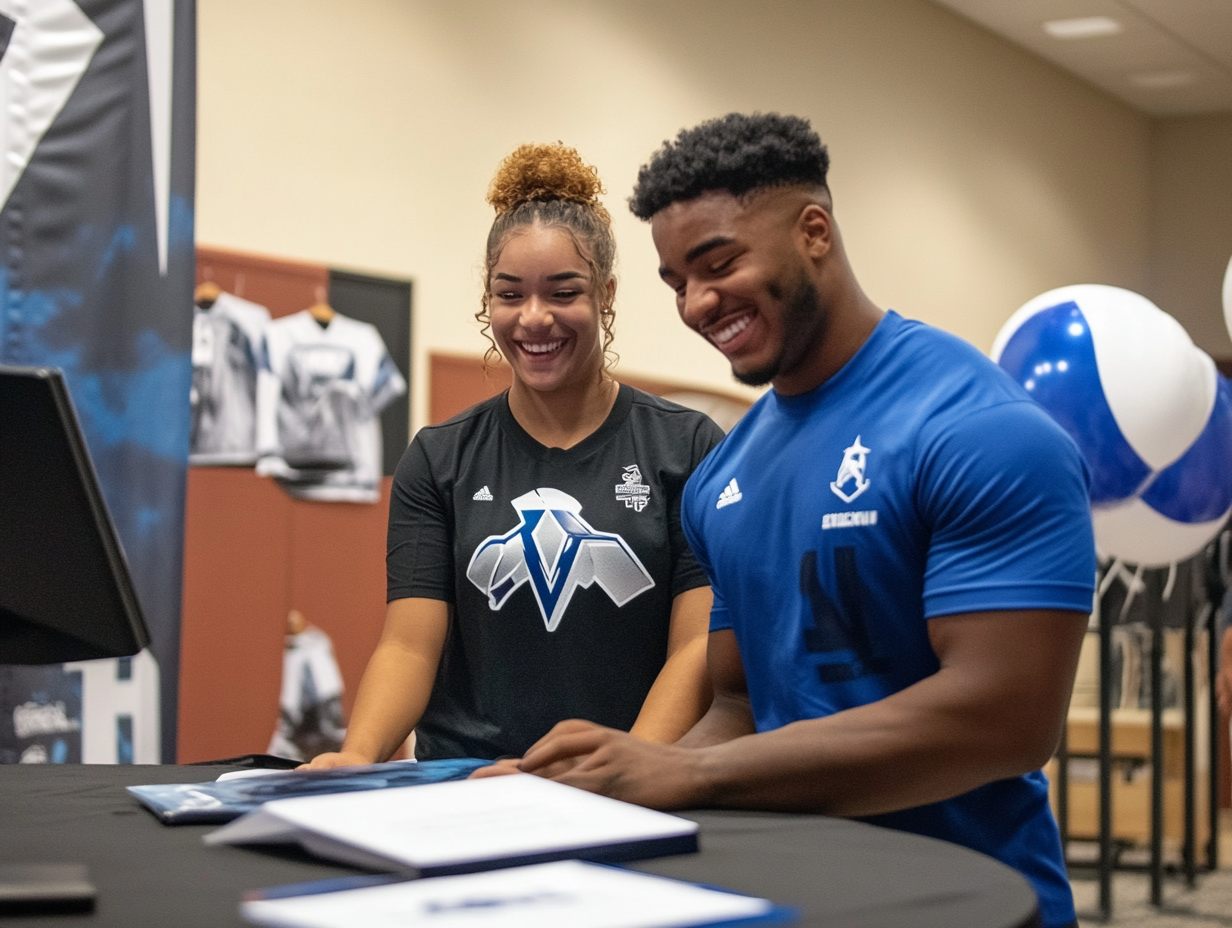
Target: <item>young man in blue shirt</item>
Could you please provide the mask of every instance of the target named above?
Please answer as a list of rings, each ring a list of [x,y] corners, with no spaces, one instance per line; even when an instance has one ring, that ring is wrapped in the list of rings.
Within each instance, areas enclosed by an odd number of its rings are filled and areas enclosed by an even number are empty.
[[[708,658],[716,695],[707,715],[675,745],[655,745],[581,720],[561,723],[525,755],[520,769],[657,808],[718,807],[811,811],[858,818],[971,846],[1021,870],[1038,890],[1044,928],[1072,924],[1075,916],[1041,766],[1056,748],[1092,599],[1095,564],[1084,463],[1072,442],[1011,379],[966,342],[877,307],[861,290],[844,251],[826,181],[828,154],[806,121],[791,116],[733,114],[683,132],[642,168],[630,207],[650,223],[664,280],[675,291],[680,318],[726,356],[738,381],[773,387],[694,473],[686,489],[682,516],[689,539],[715,590]]]

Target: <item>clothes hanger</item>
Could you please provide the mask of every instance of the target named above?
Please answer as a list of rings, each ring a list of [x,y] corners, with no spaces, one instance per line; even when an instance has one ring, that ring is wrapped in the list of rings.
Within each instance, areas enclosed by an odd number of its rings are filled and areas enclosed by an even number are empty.
[[[336,315],[335,311],[326,301],[326,295],[324,286],[317,286],[316,291],[316,302],[307,311],[315,321],[323,327],[327,327]]]
[[[199,284],[195,289],[193,298],[195,305],[202,309],[210,309],[222,292],[218,284],[211,280],[206,280]]]

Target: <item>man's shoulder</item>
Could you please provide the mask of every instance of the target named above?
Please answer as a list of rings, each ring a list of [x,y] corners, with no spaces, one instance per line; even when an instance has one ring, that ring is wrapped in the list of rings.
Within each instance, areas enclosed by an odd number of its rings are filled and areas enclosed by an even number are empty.
[[[695,470],[688,483],[686,494],[696,496],[702,488],[715,482],[720,482],[726,487],[732,479],[733,472],[750,462],[751,457],[770,449],[760,440],[767,427],[773,428],[773,423],[764,421],[767,416],[773,417],[773,410],[769,402],[770,396],[769,392],[757,400],[725,436],[720,434],[719,439]]]
[[[1030,395],[1001,368],[971,343],[960,337],[922,322],[902,319],[882,359],[882,369],[869,379],[870,404],[884,402],[913,410],[907,421],[914,420],[923,434],[933,434],[951,427],[961,428],[971,416],[978,415],[986,420],[1005,419],[1008,423],[1022,419],[1051,421]]]
[[[975,388],[982,390],[989,401],[1000,402],[1010,399],[1026,400],[1030,397],[1007,373],[972,343],[957,335],[920,321],[902,319],[887,353],[889,362],[901,364],[915,372],[927,370],[939,385],[950,385],[968,390]]]

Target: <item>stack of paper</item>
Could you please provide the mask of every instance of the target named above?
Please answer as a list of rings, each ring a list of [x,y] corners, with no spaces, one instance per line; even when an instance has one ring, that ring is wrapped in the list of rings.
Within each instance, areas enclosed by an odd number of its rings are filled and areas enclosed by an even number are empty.
[[[621,861],[697,851],[697,825],[691,821],[593,794],[529,775],[516,775],[395,789],[272,801],[204,838],[207,844],[298,843],[312,854],[362,867],[427,877],[570,858],[604,861]]]
[[[309,895],[311,884],[260,893],[241,904],[241,914],[247,921],[276,928],[425,928],[631,928],[696,928],[702,926],[767,925],[793,922],[797,913],[759,899],[630,871],[572,860],[532,866]]]

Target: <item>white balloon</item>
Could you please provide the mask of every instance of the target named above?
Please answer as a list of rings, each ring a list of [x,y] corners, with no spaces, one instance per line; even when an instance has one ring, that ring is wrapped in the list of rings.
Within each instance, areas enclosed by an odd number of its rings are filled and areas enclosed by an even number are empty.
[[[1213,361],[1195,346],[1182,325],[1143,296],[1122,288],[1085,283],[1054,289],[1034,298],[1017,311],[1002,328],[993,346],[992,359],[997,361],[1009,340],[1027,318],[1046,308],[1071,301],[1077,304],[1090,329],[1100,381],[1119,429],[1135,451],[1152,470],[1160,470],[1177,460],[1203,430],[1214,404],[1217,379]]]
[[[1232,509],[1214,520],[1203,523],[1183,523],[1167,518],[1139,499],[1135,498],[1112,506],[1093,508],[1092,515],[1097,549],[1101,555],[1115,557],[1131,563],[1149,567],[1163,566],[1195,555],[1214,539],[1226,522]]]
[[[1223,282],[1222,299],[1225,322],[1231,337],[1232,335],[1232,259],[1230,259]]]

